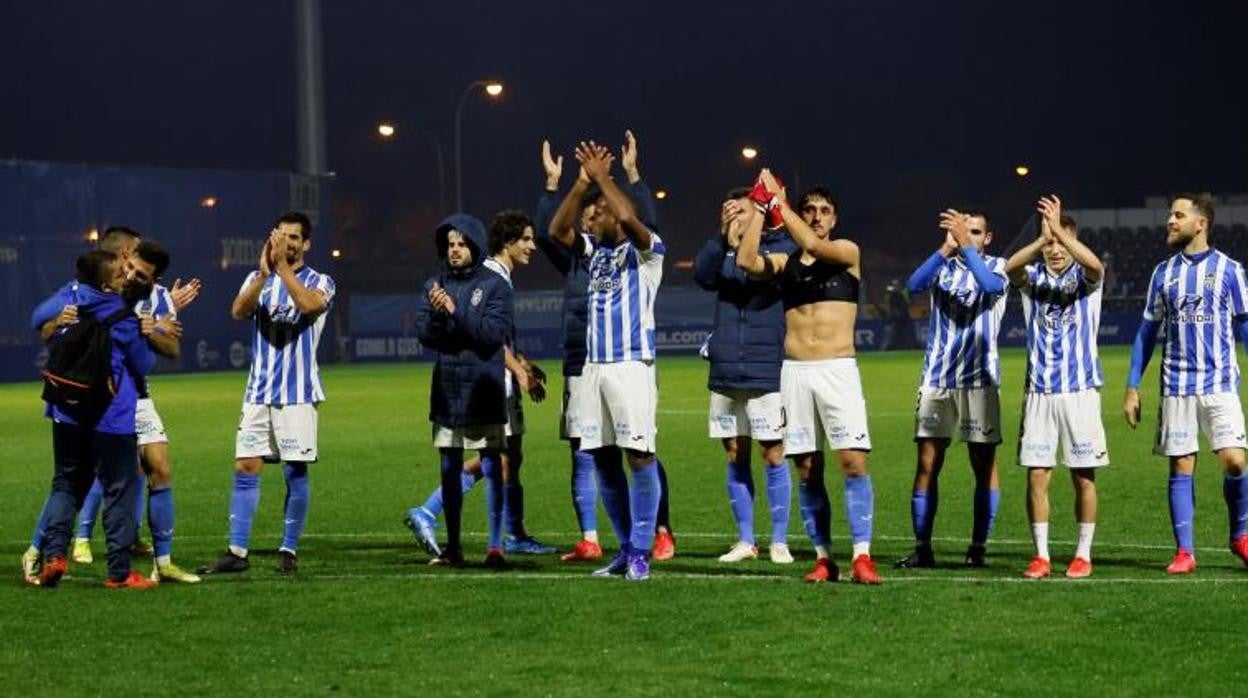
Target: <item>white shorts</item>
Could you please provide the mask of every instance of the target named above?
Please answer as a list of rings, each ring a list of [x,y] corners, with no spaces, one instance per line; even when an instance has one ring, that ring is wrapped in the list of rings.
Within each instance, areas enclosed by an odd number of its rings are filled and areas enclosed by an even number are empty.
[[[822,451],[825,438],[834,450],[851,449],[869,451],[871,447],[865,403],[855,357],[833,359],[813,361],[784,360],[781,373],[781,392],[784,415],[784,448],[786,456]]]
[[[261,405],[244,403],[236,440],[235,458],[262,458],[267,461],[314,462],[318,459],[317,444],[318,413],[316,404],[272,405]]]
[[[506,437],[517,436],[522,436],[525,432],[524,414],[521,402],[521,393],[516,391],[507,397],[507,422],[504,428],[504,433]]]
[[[140,447],[156,443],[169,443],[163,422],[155,407],[153,400],[149,398],[142,398],[137,401],[136,410],[136,426],[137,442]]]
[[[956,429],[962,441],[972,443],[998,444],[1002,442],[1000,423],[999,389],[995,387],[979,388],[937,388],[924,386],[919,388],[915,416],[915,439],[933,438],[942,439],[951,439]]]
[[[655,452],[656,433],[655,422],[657,395],[653,362],[625,361],[613,363],[586,363],[574,399],[577,403],[575,412],[569,412],[570,428],[580,434],[581,449],[588,450],[613,445],[647,453]]]
[[[783,439],[785,415],[781,393],[756,390],[731,390],[723,392],[711,391],[708,425],[710,438],[731,438],[741,436],[751,437],[759,441],[778,441]]]
[[[469,450],[477,450],[489,448],[502,448],[505,436],[505,425],[478,425],[452,428],[433,424],[433,445],[437,448],[453,448]]]
[[[1185,456],[1199,452],[1198,433],[1204,432],[1213,452],[1226,448],[1246,448],[1245,421],[1238,393],[1226,392],[1207,395],[1176,397],[1163,397],[1159,409],[1159,417],[1154,454],[1168,456]]]
[[[1063,465],[1072,468],[1094,468],[1109,465],[1106,441],[1101,412],[1100,392],[1097,388],[1070,393],[1026,393],[1019,439],[1018,460],[1022,467],[1051,468],[1056,465],[1058,452],[1060,447]]]
[[[560,438],[564,440],[580,439],[579,425],[574,417],[579,407],[581,397],[579,391],[582,380],[580,376],[565,376],[562,397],[560,420]]]

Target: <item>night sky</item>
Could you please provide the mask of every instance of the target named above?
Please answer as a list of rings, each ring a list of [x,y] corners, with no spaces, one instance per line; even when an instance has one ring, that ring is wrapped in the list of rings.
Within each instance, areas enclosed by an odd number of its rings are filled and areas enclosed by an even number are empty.
[[[625,127],[638,133],[645,179],[671,194],[661,205],[662,230],[677,258],[687,258],[714,228],[721,193],[753,178],[739,151],[746,143],[759,147],[764,162],[801,185],[824,184],[836,192],[842,211],[840,232],[863,243],[866,256],[906,260],[937,244],[935,213],[949,204],[987,207],[1001,236],[1014,237],[1040,191],[1057,190],[1075,208],[1140,206],[1145,196],[1198,187],[1223,194],[1248,191],[1247,3],[1041,3],[856,1],[813,3],[571,2],[323,2],[329,161],[336,203],[334,242],[353,259],[420,260],[441,207],[433,141],[445,152],[447,203],[453,202],[452,137],[455,100],[471,80],[496,77],[507,85],[501,102],[470,97],[463,117],[465,208],[483,218],[503,207],[531,208],[543,184],[537,151],[544,136],[568,156],[575,140],[591,137],[619,146]],[[0,156],[26,159],[276,170],[295,168],[292,9],[287,2],[0,2]],[[397,138],[382,142],[374,130],[382,119],[397,124]],[[1022,162],[1033,170],[1025,180],[1012,172]]]

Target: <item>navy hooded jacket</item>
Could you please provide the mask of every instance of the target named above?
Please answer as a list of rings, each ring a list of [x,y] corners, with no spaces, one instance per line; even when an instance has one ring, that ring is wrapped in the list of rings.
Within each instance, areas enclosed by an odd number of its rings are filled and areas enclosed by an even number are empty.
[[[551,238],[549,227],[563,197],[559,192],[545,191],[537,204],[535,227],[535,242],[564,278],[564,312],[562,330],[564,355],[563,376],[580,376],[587,358],[589,258],[578,255]],[[652,193],[643,180],[628,184],[629,194],[643,223],[654,232],[658,232],[657,209]]]
[[[737,266],[735,252],[729,248],[723,235],[716,235],[706,242],[696,256],[694,266],[694,281],[704,289],[716,292],[717,298],[713,331],[708,341],[709,374],[708,387],[713,391],[744,390],[779,391],[781,365],[784,357],[785,319],[778,286],[774,280],[763,281],[751,279]],[[784,230],[763,232],[759,254],[797,254],[797,246]]]
[[[513,318],[513,299],[511,289],[504,278],[481,265],[487,253],[485,226],[478,220],[466,214],[454,214],[441,223],[435,233],[437,252],[445,270],[424,284],[417,307],[416,323],[418,340],[425,346],[439,352],[433,374],[430,405],[430,420],[440,426],[451,428],[480,425],[501,425],[506,423],[504,345],[511,337]],[[472,251],[472,262],[464,269],[451,269],[447,258],[448,234],[454,229],[463,235]],[[428,291],[436,281],[454,299],[455,313],[449,314],[433,310],[428,298]]]

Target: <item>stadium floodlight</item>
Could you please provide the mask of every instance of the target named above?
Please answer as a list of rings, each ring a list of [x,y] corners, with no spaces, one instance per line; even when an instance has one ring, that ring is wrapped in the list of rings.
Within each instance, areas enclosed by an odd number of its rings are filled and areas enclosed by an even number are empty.
[[[206,208],[210,209],[215,207],[218,203],[218,199],[214,196],[207,196],[203,198],[199,201],[201,208]]]
[[[655,199],[661,200],[666,199],[669,193],[664,189],[660,189],[655,192]]]
[[[377,131],[380,136],[384,138],[390,138],[394,136],[396,129],[394,125],[387,122],[383,122],[377,126]]]
[[[99,241],[100,234],[98,228],[93,227],[88,230],[85,236],[86,240],[90,242],[94,243]]]
[[[741,156],[747,160],[753,160],[757,158],[759,154],[758,149],[752,146],[746,146],[741,149]]]
[[[503,91],[503,84],[499,82],[490,82],[485,85],[485,92],[492,97],[497,97],[501,95]]]
[[[1015,169],[1016,175],[1020,177],[1025,177],[1030,173],[1030,169],[1025,165],[1017,165]]]
[[[342,255],[341,250],[337,249],[333,249],[331,253],[332,258],[337,259],[341,257]]]
[[[492,99],[496,99],[500,97],[503,91],[503,84],[496,80],[476,80],[469,83],[461,94],[457,102],[454,123],[454,155],[456,182],[456,211],[463,211],[462,194],[462,115],[467,97],[477,88],[483,88],[484,92]]]

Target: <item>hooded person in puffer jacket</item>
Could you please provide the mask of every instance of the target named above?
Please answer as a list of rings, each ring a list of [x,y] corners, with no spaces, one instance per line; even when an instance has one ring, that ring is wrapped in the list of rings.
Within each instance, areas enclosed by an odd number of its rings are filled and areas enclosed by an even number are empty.
[[[463,561],[460,537],[462,502],[461,477],[464,449],[479,450],[488,487],[487,494],[489,518],[501,520],[503,496],[499,450],[503,443],[506,418],[504,347],[512,332],[513,300],[511,288],[503,278],[482,266],[487,251],[485,227],[478,219],[466,214],[454,214],[442,222],[435,231],[436,249],[444,270],[425,283],[417,309],[417,333],[420,343],[437,352],[430,399],[430,420],[433,424],[433,441],[441,455],[441,477],[447,544],[430,564],[457,565]],[[486,562],[491,567],[504,565],[500,540],[489,540]]]

